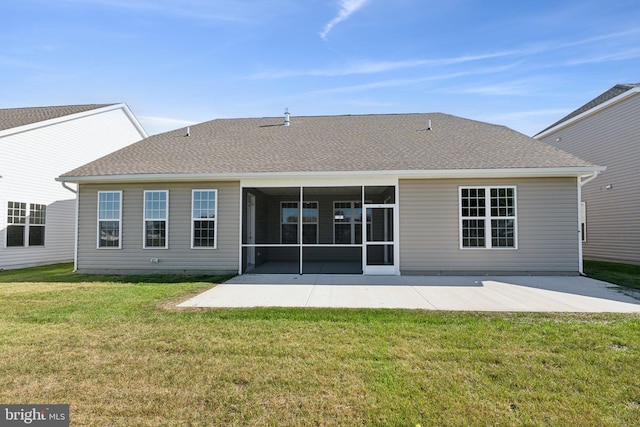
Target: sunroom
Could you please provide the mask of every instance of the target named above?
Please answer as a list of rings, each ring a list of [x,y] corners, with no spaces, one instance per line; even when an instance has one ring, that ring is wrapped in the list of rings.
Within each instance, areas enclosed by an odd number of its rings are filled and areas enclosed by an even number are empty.
[[[330,186],[311,185],[303,186],[262,186],[242,183],[242,216],[241,249],[242,273],[263,274],[399,274],[397,237],[398,233],[397,204],[397,185],[364,185]]]

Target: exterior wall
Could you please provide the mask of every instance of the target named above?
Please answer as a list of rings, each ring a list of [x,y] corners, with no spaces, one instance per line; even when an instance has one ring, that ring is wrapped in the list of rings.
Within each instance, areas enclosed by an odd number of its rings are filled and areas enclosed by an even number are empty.
[[[401,180],[399,184],[400,244],[400,267],[402,274],[492,273],[577,274],[579,269],[578,248],[578,207],[576,178],[541,178],[537,179],[489,179],[475,180],[467,179],[445,180]],[[517,186],[516,196],[518,249],[460,249],[459,230],[459,186],[484,186],[499,185]]]
[[[583,246],[584,258],[591,259],[640,264],[640,181],[639,173],[640,169],[640,94],[636,94],[544,137],[542,141],[574,154],[595,164],[608,167],[597,179],[585,185],[582,191],[582,199],[586,204],[586,240]]]
[[[75,228],[75,195],[62,187],[55,179],[59,175],[139,140],[143,137],[122,109],[108,111],[0,137],[0,148],[2,155],[0,186],[0,269],[18,268],[73,260]],[[47,205],[44,247],[6,247],[7,201],[31,203]]]
[[[237,273],[239,266],[240,188],[239,182],[199,182],[195,183],[163,184],[80,185],[78,260],[78,272],[123,274],[136,273],[161,273],[165,272],[184,273],[196,272],[203,273]],[[204,248],[191,249],[191,223],[192,189],[217,189],[217,249]],[[143,249],[143,203],[145,190],[169,190],[169,216],[168,225],[169,249]],[[97,201],[98,191],[123,191],[121,227],[122,249],[97,249]],[[160,262],[154,263],[150,261],[155,257]]]

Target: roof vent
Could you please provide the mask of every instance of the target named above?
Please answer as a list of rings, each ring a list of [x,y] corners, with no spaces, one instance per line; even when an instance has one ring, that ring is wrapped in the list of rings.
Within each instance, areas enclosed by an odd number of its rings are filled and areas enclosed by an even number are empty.
[[[289,126],[290,124],[290,113],[288,108],[285,108],[284,115],[285,115],[284,126]]]
[[[190,127],[188,126],[186,131],[186,135],[184,136],[189,137],[190,135]]]
[[[431,119],[428,120],[428,125],[427,130],[432,130]]]

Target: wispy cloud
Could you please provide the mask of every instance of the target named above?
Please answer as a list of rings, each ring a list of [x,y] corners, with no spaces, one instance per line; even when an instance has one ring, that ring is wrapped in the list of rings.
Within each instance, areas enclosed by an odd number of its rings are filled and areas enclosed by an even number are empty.
[[[586,64],[591,63],[598,63],[624,60],[636,58],[640,57],[640,49],[628,49],[630,50],[625,50],[611,53],[607,53],[599,55],[589,56],[583,58],[571,60],[564,64],[569,66]]]
[[[531,80],[517,80],[519,81],[505,82],[494,84],[488,84],[465,87],[456,87],[443,90],[443,93],[456,94],[489,95],[494,96],[517,96],[530,95],[537,92],[539,85],[535,82]]]
[[[337,24],[342,22],[346,20],[355,12],[366,4],[369,0],[339,0],[339,6],[340,8],[337,16],[328,23],[320,34],[321,38],[325,39],[328,34]]]
[[[452,73],[448,73],[416,78],[407,78],[389,79],[363,84],[316,90],[307,93],[304,95],[320,95],[344,93],[359,92],[376,89],[395,87],[408,86],[431,81],[448,80],[470,75],[491,74],[502,72],[514,66],[510,64],[505,66],[483,68]]]
[[[248,77],[251,79],[275,79],[291,77],[309,76],[322,77],[329,77],[353,75],[372,74],[398,70],[422,67],[452,65],[483,60],[512,55],[514,51],[501,51],[492,53],[473,55],[466,55],[448,58],[407,60],[401,61],[365,61],[355,62],[339,68],[329,68],[305,70],[281,71],[267,71],[254,74]]]
[[[82,6],[89,4],[97,5],[105,8],[135,10],[148,13],[152,13],[171,16],[204,21],[223,21],[238,22],[246,20],[239,11],[242,5],[236,1],[220,1],[212,2],[200,0],[170,0],[166,1],[148,0],[63,0],[67,3],[78,4]]]

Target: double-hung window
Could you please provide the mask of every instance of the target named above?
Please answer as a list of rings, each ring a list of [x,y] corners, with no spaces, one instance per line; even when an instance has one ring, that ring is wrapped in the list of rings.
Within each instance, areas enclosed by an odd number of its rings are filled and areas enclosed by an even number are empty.
[[[192,190],[192,248],[206,248],[215,249],[217,244],[217,190],[213,189],[211,190]]]
[[[122,238],[121,228],[122,206],[122,191],[100,191],[98,194],[98,248],[121,248]]]
[[[298,235],[299,215],[299,202],[281,202],[281,243],[288,244],[295,244],[299,243]],[[302,202],[302,244],[318,244],[318,234],[319,230],[318,225],[318,212],[319,206],[318,202]]]
[[[502,248],[517,249],[516,187],[460,187],[459,191],[460,201],[460,248],[480,248],[497,249]]]
[[[45,242],[46,207],[44,204],[38,204],[30,203],[29,224],[29,246],[44,246]]]
[[[7,221],[6,246],[9,247],[25,246],[25,238],[26,218],[27,214],[26,209],[27,204],[22,202],[18,202],[8,201]]]
[[[30,203],[28,212],[27,209],[27,203],[8,201],[7,222],[6,245],[8,247],[44,246],[45,240],[46,205]]]
[[[355,201],[341,201],[339,202],[334,202],[334,244],[362,244],[362,203]]]
[[[156,248],[168,249],[168,191],[164,190],[158,191],[144,191],[144,240],[143,244],[145,249]]]

